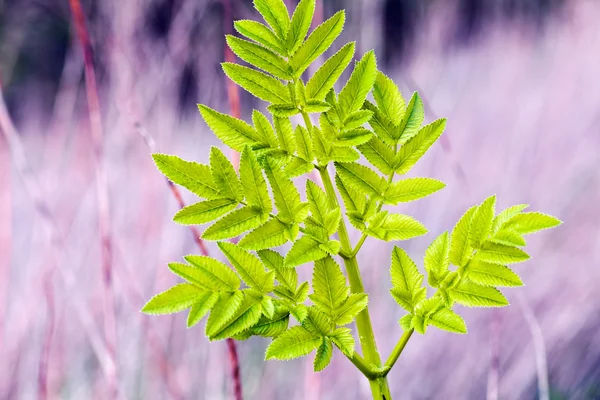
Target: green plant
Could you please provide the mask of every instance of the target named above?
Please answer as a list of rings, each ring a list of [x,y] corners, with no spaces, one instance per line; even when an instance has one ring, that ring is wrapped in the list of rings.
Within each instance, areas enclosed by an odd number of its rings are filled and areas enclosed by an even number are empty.
[[[497,287],[522,286],[521,278],[506,266],[528,260],[523,236],[561,224],[557,218],[535,212],[523,212],[525,205],[512,206],[495,216],[495,195],[466,211],[452,231],[440,234],[427,249],[424,260],[428,286],[436,291],[428,297],[423,275],[405,251],[395,246],[391,256],[391,295],[408,313],[399,320],[404,333],[385,363],[378,353],[356,255],[368,237],[386,241],[405,240],[428,233],[425,226],[412,217],[383,210],[384,206],[417,200],[437,192],[446,185],[432,178],[393,179],[408,172],[442,134],[446,124],[444,118],[423,126],[424,114],[422,101],[415,92],[407,103],[393,81],[377,70],[374,52],[364,54],[339,94],[333,88],[354,56],[354,42],[342,46],[304,84],[302,77],[309,66],[330,47],[343,29],[344,11],[340,11],[308,34],[316,0],[301,0],[291,18],[282,0],[255,0],[253,4],[269,26],[246,20],[235,22],[236,30],[251,41],[227,35],[227,43],[235,54],[258,69],[223,62],[223,71],[232,80],[258,98],[267,102],[272,121],[257,109],[252,112],[252,125],[199,104],[199,109],[208,126],[224,144],[242,153],[238,173],[218,147],[210,150],[210,166],[186,161],[172,155],[154,154],[155,163],[166,177],[206,200],[180,210],[173,219],[180,224],[202,224],[217,220],[203,232],[202,239],[215,241],[233,268],[210,257],[191,255],[184,257],[187,263],[170,263],[171,271],[186,281],[152,298],[142,310],[149,314],[165,314],[190,309],[187,324],[191,328],[209,313],[205,333],[211,341],[229,338],[243,340],[255,334],[273,339],[266,352],[266,359],[289,359],[304,356],[316,350],[314,371],[323,370],[331,360],[334,345],[369,379],[374,399],[392,399],[386,378],[414,331],[424,334],[429,325],[455,333],[466,333],[465,321],[453,310],[455,303],[471,307],[501,307],[509,304]],[[306,182],[306,202],[292,179],[315,171],[319,173],[324,189],[309,178]],[[314,261],[312,282],[299,282],[295,268]],[[363,234],[356,245],[351,245],[345,220]],[[348,325],[356,321],[363,356],[355,350],[355,339]],[[272,249],[290,242],[291,246],[285,257]],[[301,115],[304,125],[293,126],[292,117]],[[329,164],[335,164],[335,186],[329,174]],[[226,241],[248,232],[237,244]],[[361,153],[371,166],[358,164]],[[345,266],[345,275],[334,258],[340,258]],[[318,124],[313,124],[309,114],[318,115]],[[338,193],[343,200],[344,210],[338,202]],[[366,99],[371,92],[375,102]]]

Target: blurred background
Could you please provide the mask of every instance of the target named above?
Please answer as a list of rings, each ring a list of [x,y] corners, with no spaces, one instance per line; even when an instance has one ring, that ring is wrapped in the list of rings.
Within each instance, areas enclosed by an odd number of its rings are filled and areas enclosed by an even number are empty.
[[[148,156],[153,151],[166,152],[207,163],[209,146],[219,144],[200,118],[196,102],[226,112],[238,109],[247,121],[253,108],[264,109],[264,103],[229,86],[218,65],[226,56],[224,34],[232,31],[232,20],[258,18],[250,0],[82,0],[82,16],[87,23],[95,77],[97,96],[86,88],[84,55],[68,0],[0,0],[0,174],[0,399],[105,399],[115,384],[119,399],[231,399],[233,392],[226,342],[207,343],[202,325],[186,330],[184,314],[152,318],[138,313],[147,298],[177,282],[165,264],[198,250],[189,229],[170,222],[179,205]],[[319,0],[314,22],[322,21],[341,8],[348,10],[345,30],[328,55],[350,40],[357,40],[357,57],[374,47],[380,68],[396,81],[407,99],[417,89],[425,101],[427,121],[448,116],[448,130],[411,173],[444,180],[449,186],[432,197],[397,208],[422,220],[432,233],[400,244],[418,261],[432,238],[451,227],[468,207],[496,192],[500,208],[523,202],[566,221],[560,228],[538,234],[528,241],[532,260],[517,267],[528,287],[506,291],[512,307],[493,311],[461,309],[470,331],[466,337],[429,329],[427,336],[414,336],[389,378],[396,399],[600,399],[600,8],[600,1],[588,0]],[[311,358],[285,362],[262,362],[268,340],[257,338],[237,343],[245,399],[369,399],[368,383],[338,351],[329,369],[314,375]],[[389,295],[389,255],[393,245],[369,240],[359,256],[380,351],[387,356],[402,333],[396,321],[403,315]],[[207,243],[208,251],[219,258],[214,245]],[[285,0],[291,10],[297,0]],[[183,193],[186,204],[195,200]]]

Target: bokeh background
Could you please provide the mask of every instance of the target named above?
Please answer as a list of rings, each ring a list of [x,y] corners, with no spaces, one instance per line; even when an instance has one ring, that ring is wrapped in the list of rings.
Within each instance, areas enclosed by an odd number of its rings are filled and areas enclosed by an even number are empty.
[[[184,316],[147,317],[137,312],[151,295],[176,283],[165,264],[198,250],[190,231],[169,221],[179,206],[149,157],[152,149],[207,163],[208,147],[219,144],[197,113],[196,102],[227,112],[236,107],[248,121],[252,108],[264,109],[263,103],[230,88],[218,64],[226,58],[224,35],[232,30],[232,20],[258,17],[249,0],[82,0],[83,14],[88,26],[99,102],[90,117],[83,58],[68,0],[0,0],[0,77],[3,100],[0,109],[0,399],[108,399],[112,381],[121,399],[225,399],[234,398],[226,342],[207,343],[201,325],[187,331]],[[321,21],[343,7],[347,9],[346,29],[332,49],[357,39],[357,56],[374,47],[380,68],[397,81],[406,98],[417,89],[425,101],[427,121],[444,115],[450,120],[445,135],[411,173],[443,179],[449,187],[427,199],[398,208],[424,221],[431,234],[400,244],[418,261],[431,238],[452,226],[465,209],[496,192],[500,207],[526,202],[565,221],[561,227],[530,238],[531,261],[517,267],[528,287],[506,291],[512,306],[498,311],[461,309],[470,330],[465,337],[430,329],[426,336],[414,336],[389,378],[396,399],[600,399],[600,33],[600,1],[589,0],[319,0],[315,20]],[[237,343],[245,399],[368,399],[368,384],[339,351],[326,371],[313,375],[311,358],[286,362],[262,362],[267,340],[258,338]],[[402,314],[389,295],[389,256],[392,245],[369,240],[359,256],[381,353],[387,356],[402,332],[396,322]],[[214,244],[207,249],[219,258]],[[183,192],[187,204],[194,199]],[[297,1],[285,0],[291,9]]]

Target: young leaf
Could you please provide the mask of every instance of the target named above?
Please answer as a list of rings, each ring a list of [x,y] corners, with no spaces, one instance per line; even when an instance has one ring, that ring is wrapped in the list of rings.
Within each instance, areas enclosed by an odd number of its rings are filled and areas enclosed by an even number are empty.
[[[436,327],[440,329],[455,333],[463,334],[467,334],[467,328],[465,323],[463,319],[457,314],[448,308],[442,308],[433,314],[429,316],[428,320],[428,324]]]
[[[298,281],[297,273],[295,269],[284,267],[284,258],[278,253],[272,250],[260,250],[258,254],[265,266],[271,271],[275,271],[275,275],[278,282],[293,293],[296,289]]]
[[[290,63],[294,71],[294,77],[299,78],[312,62],[321,55],[324,51],[328,49],[341,32],[343,28],[345,17],[344,11],[339,11],[330,18],[317,27],[309,36],[307,40],[300,46],[290,59]]]
[[[198,105],[199,110],[203,118],[208,126],[223,143],[237,151],[242,152],[245,146],[250,146],[254,148],[262,143],[263,145],[267,144],[251,126],[242,120],[232,117],[226,114],[220,113],[204,105]]]
[[[335,179],[336,186],[343,200],[347,213],[357,213],[362,215],[366,211],[367,205],[367,197],[355,190],[351,187],[344,184],[339,175],[336,174]]]
[[[361,108],[368,94],[373,87],[377,73],[376,58],[373,51],[369,51],[364,55],[360,61],[356,63],[355,67],[348,81],[340,93],[338,98],[340,109],[345,116]]]
[[[315,336],[303,327],[301,326],[294,326],[275,338],[266,351],[266,360],[270,359],[287,360],[304,356],[310,353],[317,348],[318,348],[322,340],[320,336]]]
[[[202,238],[206,240],[220,240],[235,237],[247,231],[255,228],[263,224],[268,218],[268,214],[263,213],[262,211],[253,207],[244,207],[231,212],[220,219],[203,232]]]
[[[402,120],[397,132],[396,140],[401,143],[405,143],[418,133],[424,118],[424,114],[423,103],[416,91],[411,98],[404,113]]]
[[[333,348],[331,342],[328,338],[322,338],[322,342],[318,348],[313,363],[314,371],[317,372],[321,371],[327,367],[331,361]]]
[[[268,213],[272,211],[272,205],[266,182],[263,176],[262,171],[252,151],[247,146],[241,155],[240,164],[240,175],[241,183],[244,189],[243,192],[245,193],[248,205],[256,207],[263,212]]]
[[[395,205],[401,202],[408,202],[423,198],[432,194],[444,188],[446,185],[442,182],[438,180],[430,178],[409,178],[390,184],[387,189],[384,196],[384,204],[393,204]]]
[[[173,221],[183,225],[197,225],[212,221],[218,218],[232,210],[238,205],[237,201],[230,199],[218,199],[199,202],[189,206],[185,207],[177,212],[174,217]]]
[[[240,280],[233,270],[226,265],[208,256],[188,255],[183,258],[192,265],[197,272],[193,272],[194,280],[202,285],[212,291],[224,291],[231,292],[237,290],[240,285]],[[172,271],[183,277],[184,276],[177,272],[176,273],[171,264],[169,266]],[[191,275],[190,270],[186,271]]]
[[[346,185],[364,194],[376,198],[381,198],[385,192],[387,184],[386,180],[369,168],[359,164],[353,163],[335,163],[337,173],[345,184]]]
[[[307,180],[306,187],[307,201],[308,199],[311,214],[314,220],[321,226],[326,227],[326,222],[327,216],[331,209],[329,204],[329,200],[323,190],[319,187],[311,180]]]
[[[373,112],[366,110],[359,110],[350,114],[344,119],[343,124],[342,131],[349,131],[361,127],[371,119]]]
[[[289,154],[293,154],[296,150],[296,141],[294,135],[294,131],[291,123],[289,118],[281,118],[275,116],[273,120],[281,148],[288,152]]]
[[[491,238],[489,240],[496,243],[504,244],[510,246],[525,246],[526,244],[525,240],[521,234],[511,230],[507,229],[503,229],[498,232]]]
[[[444,279],[449,274],[449,266],[450,262],[449,257],[450,247],[450,243],[447,232],[445,232],[436,238],[427,249],[424,259],[424,265],[428,275],[428,281],[431,286],[438,287]]]
[[[391,79],[381,72],[377,72],[377,76],[375,82],[373,90],[373,95],[378,107],[385,116],[395,125],[400,125],[404,111],[405,103],[401,93],[395,83]]]
[[[491,232],[492,235],[495,235],[505,224],[507,222],[516,215],[528,207],[528,204],[520,204],[522,205],[517,205],[509,207],[498,214],[494,220]]]
[[[282,308],[280,309],[276,309],[274,314],[272,318],[268,318],[263,315],[260,319],[258,323],[252,326],[251,330],[253,335],[259,335],[265,337],[277,337],[287,329],[289,324],[289,312]]]
[[[267,316],[269,318],[273,318],[275,311],[275,305],[271,297],[267,295],[264,295],[260,301],[260,303],[262,310],[263,315]]]
[[[141,311],[147,314],[167,314],[179,312],[190,307],[195,303],[205,300],[207,292],[194,285],[187,283],[183,283],[174,286],[166,291],[152,297],[146,304]]]
[[[293,14],[291,21],[290,29],[287,35],[287,46],[288,54],[294,54],[294,53],[302,43],[310,27],[315,9],[315,0],[301,0],[298,4]]]
[[[472,217],[469,232],[469,242],[472,247],[476,249],[479,249],[482,243],[488,236],[491,230],[492,225],[495,212],[495,208],[496,196],[490,196],[477,208]]]
[[[345,147],[350,147],[357,146],[361,145],[370,141],[373,136],[372,132],[366,129],[361,127],[357,127],[357,128],[341,133],[334,142],[333,141],[334,146]]]
[[[400,326],[404,331],[409,331],[407,330],[413,329],[412,322],[413,316],[412,314],[408,314],[404,316],[398,321],[398,322]]]
[[[298,114],[302,111],[294,104],[272,104],[267,107],[268,110],[274,117],[285,118]]]
[[[219,199],[223,197],[219,192],[218,188],[215,184],[210,174],[210,168],[205,165],[186,161],[178,157],[164,154],[153,154],[154,161],[160,171],[172,182],[184,187],[200,197],[211,199]]]
[[[280,79],[287,80],[291,80],[290,68],[287,61],[272,51],[262,46],[235,37],[231,35],[226,35],[226,40],[228,45],[237,56],[250,64],[267,72]]]
[[[389,214],[384,212],[382,218],[381,216],[369,223],[368,229],[366,233],[369,235],[385,241],[405,240],[426,234],[427,230],[423,224],[409,216],[401,214]]]
[[[243,190],[236,173],[231,163],[218,147],[212,147],[210,153],[210,159],[211,173],[214,181],[220,192],[224,197],[241,202],[244,198]]]
[[[441,135],[446,125],[446,119],[439,119],[421,128],[418,133],[404,144],[401,148],[397,156],[396,167],[396,172],[399,174],[404,174],[408,172],[425,153],[431,146]]]
[[[190,309],[187,319],[186,323],[188,328],[195,326],[215,305],[219,298],[219,293],[206,293],[205,297],[195,303]]]
[[[389,146],[394,146],[397,144],[396,135],[396,128],[393,124],[375,105],[371,103],[368,100],[363,103],[363,108],[374,113],[369,121],[369,124],[377,136],[384,142]]]
[[[306,129],[299,125],[296,128],[295,136],[296,140],[298,156],[302,159],[308,162],[312,162],[315,156],[312,143],[312,138],[309,133]]]
[[[265,20],[281,40],[285,40],[289,29],[290,21],[288,11],[283,0],[254,0],[254,6],[258,12],[262,15]]]
[[[469,229],[472,217],[478,206],[473,206],[465,212],[453,229],[451,237],[451,247],[449,256],[451,263],[457,266],[462,267],[466,265],[472,253],[472,249],[469,243],[468,236],[469,238]]]
[[[281,55],[286,53],[282,45],[282,41],[266,26],[258,22],[250,20],[240,20],[234,22],[234,27],[238,33],[272,50]]]
[[[354,355],[355,341],[349,328],[336,328],[329,336],[331,339],[344,355],[351,357]]]
[[[506,266],[482,262],[471,261],[466,270],[468,279],[473,282],[480,285],[494,287],[498,286],[503,287],[510,287],[523,286],[523,282],[519,276]]]
[[[262,314],[262,309],[260,299],[251,295],[246,294],[241,305],[231,318],[224,324],[220,328],[212,330],[209,335],[209,340],[221,340],[232,337],[250,328],[258,322]]]
[[[205,327],[205,332],[206,336],[212,339],[213,336],[220,331],[235,317],[237,312],[241,308],[245,298],[244,292],[240,290],[230,293],[221,293],[218,301],[211,311]]]
[[[273,289],[274,279],[273,273],[265,272],[265,267],[257,257],[250,253],[244,250],[238,245],[228,242],[219,242],[218,245],[221,250],[235,268],[245,283],[250,287],[262,293],[268,293]]]
[[[309,262],[321,259],[327,256],[327,252],[321,249],[319,245],[320,243],[308,236],[303,236],[293,244],[285,259],[285,267],[290,268]]]
[[[272,126],[267,117],[258,110],[253,110],[252,115],[252,120],[255,128],[257,132],[261,138],[261,142],[265,144],[266,147],[274,148],[275,149],[279,147],[278,141]]]
[[[240,240],[239,244],[242,248],[250,250],[261,250],[279,246],[287,242],[288,240],[286,233],[289,228],[288,226],[280,221],[276,218],[274,218],[249,233]]]
[[[395,246],[392,252],[392,258],[390,270],[392,284],[394,288],[392,291],[393,296],[399,304],[408,311],[412,312],[414,307],[421,298],[421,286],[424,276],[419,271],[416,265],[404,250]]]
[[[337,311],[348,297],[348,288],[346,284],[346,279],[337,263],[329,256],[317,261],[314,266],[312,284],[314,293],[309,296],[318,309],[330,317],[334,317]]]
[[[311,171],[315,167],[312,163],[301,158],[300,157],[292,156],[289,162],[285,165],[284,169],[284,173],[287,178],[292,178],[303,175]]]
[[[355,42],[351,42],[345,45],[322,65],[309,80],[306,86],[306,95],[308,99],[323,100],[339,78],[350,62],[354,54],[355,46]]]
[[[265,167],[265,171],[269,180],[272,189],[275,202],[279,213],[278,217],[283,223],[300,222],[294,220],[297,219],[296,211],[301,202],[299,193],[292,181],[285,176],[282,170],[278,167],[269,159]]]
[[[355,320],[357,315],[364,309],[365,309],[368,303],[368,298],[367,294],[363,293],[351,293],[348,297],[344,303],[336,310],[333,318],[337,326],[338,325],[346,325],[351,323]]]
[[[475,254],[474,259],[481,261],[497,264],[510,264],[522,262],[527,260],[531,257],[522,250],[518,248],[491,242],[484,242],[480,250]]]
[[[508,221],[505,225],[505,227],[523,235],[531,234],[539,231],[555,227],[563,223],[558,219],[549,215],[537,212],[527,212],[515,216]]]
[[[250,68],[231,63],[225,62],[222,65],[223,70],[228,77],[237,84],[258,98],[265,101],[277,104],[285,104],[291,102],[290,94],[287,88],[278,80],[263,73]]]
[[[473,282],[463,281],[456,287],[449,290],[448,292],[451,298],[458,303],[470,307],[500,307],[509,305],[508,301],[501,292],[494,288],[477,285]]]

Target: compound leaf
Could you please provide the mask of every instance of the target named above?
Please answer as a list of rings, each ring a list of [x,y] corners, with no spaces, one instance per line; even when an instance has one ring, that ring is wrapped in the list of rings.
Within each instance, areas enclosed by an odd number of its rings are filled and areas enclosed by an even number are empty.
[[[286,256],[284,265],[289,268],[320,259],[328,255],[327,253],[319,247],[320,243],[309,236],[302,236],[299,240],[295,241],[290,250]]]
[[[204,105],[199,104],[198,108],[204,120],[209,127],[224,144],[237,151],[242,152],[245,146],[255,147],[259,145],[265,145],[264,140],[249,124],[239,119],[230,116],[226,114],[220,113]]]
[[[428,281],[431,286],[438,287],[449,272],[449,268],[450,260],[449,261],[450,244],[448,232],[444,232],[435,239],[427,249],[424,259],[424,265],[428,275]]]
[[[531,234],[543,230],[552,228],[559,225],[563,222],[553,216],[537,212],[526,212],[512,217],[505,225],[505,227],[523,235]]]
[[[441,135],[446,125],[446,119],[439,119],[420,129],[418,133],[404,144],[400,149],[397,156],[396,167],[396,172],[400,174],[404,174],[408,172],[425,153],[431,146]]]
[[[237,84],[258,98],[262,100],[276,104],[283,104],[290,103],[291,99],[289,91],[280,81],[268,75],[250,68],[228,62],[224,62],[222,65],[223,70],[228,77]]]
[[[247,146],[242,153],[240,161],[240,177],[248,205],[253,206],[264,212],[268,213],[272,211],[272,205],[266,182],[263,176],[261,168],[252,152]]]
[[[373,51],[369,51],[363,56],[361,60],[357,62],[353,71],[348,81],[340,93],[338,99],[340,108],[344,116],[348,115],[361,108],[368,94],[373,87],[377,73],[376,58]]]
[[[218,245],[223,254],[224,254],[235,268],[241,277],[248,286],[262,293],[269,293],[273,288],[274,274],[266,271],[262,262],[255,256],[249,252],[243,249],[239,245],[228,242],[219,242]]]
[[[330,339],[323,337],[320,345],[317,350],[313,363],[314,371],[317,372],[321,371],[326,368],[329,364],[332,357],[333,349]]]
[[[525,252],[518,248],[501,244],[485,241],[480,250],[475,254],[474,259],[481,261],[497,264],[510,264],[522,262],[527,260],[531,257]]]
[[[355,49],[355,42],[351,42],[345,45],[322,65],[309,80],[306,86],[306,96],[310,99],[323,100],[329,91],[334,85],[348,65],[352,59]]]
[[[194,271],[188,269],[182,270],[183,264],[177,264],[175,263],[169,264],[169,268],[175,273],[187,280],[191,277],[193,277],[194,282],[211,291],[224,291],[231,292],[237,290],[240,285],[240,280],[233,270],[226,265],[208,256],[192,255],[188,255],[183,258],[190,263]],[[183,276],[184,272],[188,277]]]
[[[200,197],[211,199],[219,199],[223,197],[219,192],[218,188],[211,176],[209,167],[205,165],[193,162],[186,161],[178,157],[164,154],[153,154],[154,161],[158,169],[172,182],[184,187]]]
[[[457,266],[462,267],[466,265],[472,253],[472,249],[469,243],[469,229],[472,217],[478,206],[471,206],[461,217],[453,229],[451,237],[451,247],[449,256],[451,263]]]
[[[313,273],[312,285],[314,293],[309,296],[318,309],[331,317],[335,316],[337,311],[346,300],[348,296],[348,288],[346,284],[346,279],[339,266],[330,256],[324,258],[315,262]]]
[[[192,305],[188,314],[187,320],[186,324],[189,329],[194,326],[206,315],[207,315],[217,302],[219,298],[219,293],[211,293],[207,292],[205,296]]]
[[[266,351],[266,360],[270,359],[287,360],[304,356],[310,353],[317,348],[318,348],[322,341],[321,337],[314,335],[302,326],[294,326],[275,338]]]
[[[451,288],[448,292],[451,298],[458,303],[470,307],[501,307],[509,305],[508,301],[501,292],[494,288],[483,286],[467,281],[462,281],[457,287]]]
[[[377,72],[375,83],[373,89],[373,95],[378,107],[385,116],[395,125],[400,125],[404,111],[405,103],[401,93],[397,86],[391,79],[381,72]]]
[[[422,101],[416,91],[412,96],[405,110],[404,115],[397,131],[397,135],[396,140],[401,143],[405,143],[418,133],[424,118],[424,110]]]
[[[177,212],[174,217],[173,221],[183,225],[197,225],[212,221],[234,209],[238,204],[236,200],[228,199],[218,199],[214,200],[208,200],[196,203],[185,207]]]
[[[240,240],[239,244],[242,248],[250,250],[261,250],[279,246],[287,242],[288,238],[286,234],[289,228],[288,226],[280,221],[275,217],[264,224],[250,232]]]
[[[384,204],[393,204],[395,205],[401,202],[408,202],[420,199],[430,195],[444,188],[446,185],[442,182],[438,180],[430,178],[409,178],[390,184],[387,189],[384,196]]]
[[[367,142],[356,147],[362,153],[369,162],[384,174],[389,175],[394,170],[395,162],[395,150],[386,144],[378,137],[374,136]]]
[[[201,301],[206,298],[206,294],[207,292],[194,285],[187,283],[180,283],[165,291],[152,297],[142,309],[142,312],[149,314],[168,314],[182,311],[190,307],[195,303]]]
[[[426,234],[427,230],[423,224],[409,216],[401,214],[390,214],[386,212],[382,212],[372,219],[366,232],[369,235],[384,241],[405,240]]]
[[[347,328],[336,328],[329,336],[334,343],[346,356],[351,357],[354,355],[355,343],[354,337],[352,336],[351,329]]]
[[[286,177],[282,170],[269,159],[265,166],[265,171],[269,180],[272,189],[275,202],[279,213],[278,217],[282,222],[287,223],[296,222],[297,216],[295,212],[301,203],[300,195],[296,187],[290,179]]]
[[[225,197],[240,202],[244,199],[244,191],[236,173],[231,163],[218,147],[212,147],[210,153],[210,164],[212,177],[221,194]]]
[[[457,314],[449,308],[444,307],[429,316],[428,320],[428,324],[436,327],[443,330],[455,333],[463,334],[467,334],[467,328],[465,323],[463,319]]]
[[[381,198],[385,192],[387,184],[386,180],[375,172],[367,167],[356,163],[335,163],[336,171],[346,186],[348,186],[364,194],[377,198]]]
[[[289,31],[287,35],[287,46],[288,54],[294,54],[294,53],[302,43],[307,34],[311,24],[315,8],[315,0],[301,0],[298,4],[293,14]]]
[[[471,261],[466,268],[468,280],[483,286],[500,287],[512,287],[523,286],[523,282],[519,276],[506,266],[501,265],[475,261]]]
[[[469,230],[469,241],[471,246],[476,249],[480,248],[481,244],[488,236],[491,230],[495,212],[495,208],[496,196],[490,196],[479,206],[477,208],[473,215]]]
[[[285,80],[291,80],[292,76],[290,73],[290,68],[286,60],[274,52],[264,47],[242,39],[240,39],[232,35],[226,35],[226,40],[228,45],[237,56],[250,64],[267,72],[278,78]]]
[[[275,34],[273,31],[266,26],[256,21],[248,20],[239,20],[234,22],[234,27],[237,32],[246,37],[280,54],[284,54],[286,53],[283,47],[282,42]]]
[[[233,211],[217,221],[203,232],[202,238],[208,240],[220,240],[235,237],[247,231],[255,228],[263,224],[268,218],[268,214],[263,213],[261,210],[253,207],[244,207]]]
[[[262,15],[265,20],[281,40],[285,39],[289,30],[290,22],[289,14],[286,6],[283,0],[254,0],[254,6],[258,12]]]

